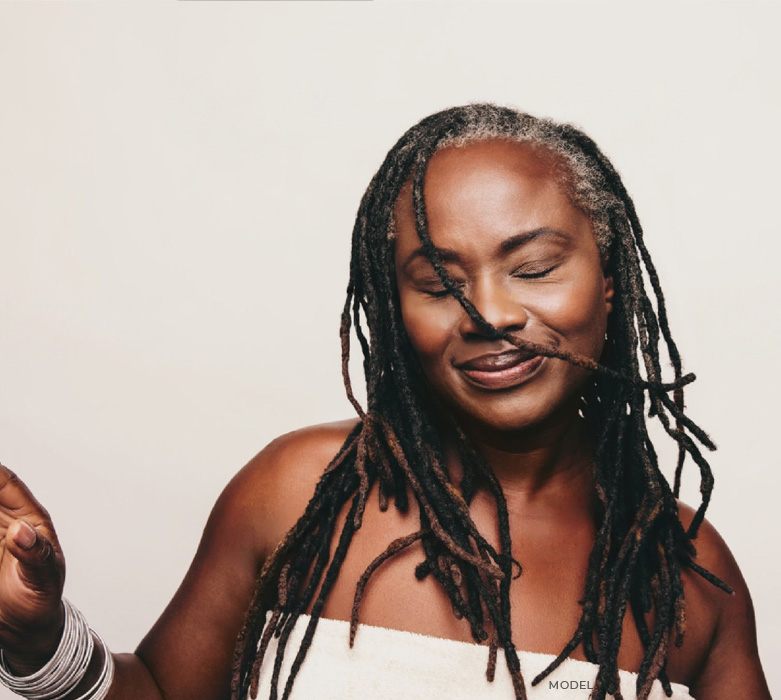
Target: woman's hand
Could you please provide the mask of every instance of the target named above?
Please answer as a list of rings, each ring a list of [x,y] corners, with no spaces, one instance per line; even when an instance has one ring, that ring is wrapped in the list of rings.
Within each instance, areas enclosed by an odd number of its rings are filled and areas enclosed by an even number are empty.
[[[214,506],[192,564],[177,593],[134,654],[113,654],[117,670],[107,700],[225,700],[229,697],[235,648],[264,560],[303,512],[322,473],[356,423],[352,421],[310,428],[278,438],[245,466],[229,483]],[[14,474],[0,466],[0,645],[13,673],[26,676],[44,665],[56,651],[63,627],[61,596],[65,572],[64,559],[48,513]],[[81,685],[68,697],[78,698],[96,682],[101,663],[97,656]],[[138,576],[156,577],[155,569],[143,569]],[[32,527],[32,534],[21,521]]]
[[[11,670],[18,675],[26,675],[40,668],[55,652],[62,632],[63,618],[61,599],[65,575],[65,561],[48,513],[25,485],[13,472],[0,465],[0,644]]]

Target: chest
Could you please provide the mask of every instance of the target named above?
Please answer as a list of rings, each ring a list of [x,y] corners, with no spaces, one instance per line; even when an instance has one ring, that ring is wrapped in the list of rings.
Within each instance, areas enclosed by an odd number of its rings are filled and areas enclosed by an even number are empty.
[[[553,526],[514,517],[512,533],[513,557],[522,564],[522,574],[512,581],[510,588],[512,636],[516,647],[525,651],[557,655],[572,637],[580,621],[589,559],[594,544],[595,528],[587,519],[564,519]],[[474,642],[468,622],[455,616],[451,602],[440,584],[430,575],[421,580],[415,577],[415,568],[426,558],[419,540],[386,561],[376,570],[367,584],[360,602],[359,619],[364,624],[466,642]],[[350,620],[355,600],[356,586],[373,560],[395,540],[419,529],[418,515],[402,515],[391,509],[385,513],[369,506],[362,528],[356,533],[322,613],[323,618]],[[630,613],[624,619],[618,658],[619,668],[638,672],[645,651]],[[690,644],[685,651],[673,648],[668,657],[668,668],[673,681],[688,683],[701,657]],[[491,522],[481,522],[479,512],[475,520],[479,530],[495,540]],[[586,659],[579,646],[570,656],[574,659]]]
[[[593,529],[586,524],[563,523],[554,528],[515,519],[512,535],[514,558],[522,564],[522,574],[512,581],[510,591],[514,642],[519,647],[533,651],[558,653],[571,636],[581,615],[580,599],[583,591],[588,560],[593,543]],[[360,620],[369,624],[469,642],[474,642],[468,621],[454,617],[450,599],[432,574],[419,581],[414,570],[426,557],[419,540],[386,561],[375,571],[366,587],[360,603]],[[323,616],[338,619],[348,619],[352,611],[357,583],[373,560],[395,540],[417,530],[419,526],[417,514],[400,514],[391,508],[385,514],[369,506],[361,529],[355,534],[323,612]],[[498,548],[498,534],[491,522],[478,511],[475,518],[479,530]]]

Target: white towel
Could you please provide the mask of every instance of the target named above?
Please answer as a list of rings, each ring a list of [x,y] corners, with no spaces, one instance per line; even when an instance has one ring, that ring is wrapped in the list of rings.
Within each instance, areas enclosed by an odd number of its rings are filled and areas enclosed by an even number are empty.
[[[514,693],[502,653],[499,649],[495,681],[487,682],[485,675],[489,648],[480,645],[361,624],[358,629],[354,647],[349,649],[349,624],[344,621],[321,619],[303,663],[294,682],[290,700],[459,700],[492,699],[513,700]],[[588,700],[597,672],[597,665],[569,658],[538,685],[530,687],[531,680],[553,660],[553,655],[520,651],[519,656],[529,700]],[[279,693],[280,698],[310,617],[302,615],[297,621],[287,645],[280,676]],[[268,697],[278,641],[272,638],[261,668],[259,699],[264,700]],[[620,670],[621,691],[625,700],[636,700],[636,674]],[[672,683],[672,700],[693,700],[686,686]],[[661,685],[656,681],[649,700],[667,700]]]

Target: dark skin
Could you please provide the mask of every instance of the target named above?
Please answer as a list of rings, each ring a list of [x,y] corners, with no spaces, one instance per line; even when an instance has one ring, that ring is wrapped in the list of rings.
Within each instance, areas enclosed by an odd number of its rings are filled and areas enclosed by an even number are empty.
[[[588,557],[596,529],[589,429],[576,411],[585,371],[550,357],[507,380],[469,368],[472,359],[505,351],[506,343],[485,338],[454,299],[446,294],[419,246],[408,188],[397,202],[396,270],[404,324],[432,391],[445,410],[451,410],[494,469],[506,493],[515,556],[525,569],[511,587],[513,639],[520,649],[557,655],[577,625]],[[554,175],[556,164],[546,153],[502,140],[440,150],[430,161],[425,190],[432,241],[446,254],[447,270],[488,321],[525,339],[599,359],[614,291],[586,216],[574,206]],[[223,700],[228,697],[232,652],[253,590],[256,570],[302,513],[323,470],[345,440],[354,420],[303,429],[276,439],[234,477],[216,503],[191,568],[169,606],[133,654],[116,654],[117,674],[109,699]],[[671,647],[667,668],[671,681],[687,685],[697,700],[770,699],[758,657],[751,598],[733,556],[712,526],[705,522],[697,539],[698,562],[731,585],[736,593],[729,597],[689,571],[684,571],[687,617],[686,641],[681,649]],[[40,667],[55,649],[62,625],[59,605],[65,564],[48,514],[18,479],[4,469],[0,475],[0,642],[13,669],[21,675]],[[362,623],[471,642],[468,624],[455,618],[448,598],[431,577],[417,582],[413,569],[423,558],[419,542],[384,564],[374,576],[361,605]],[[414,500],[408,513],[380,512],[375,488],[322,616],[348,620],[357,581],[369,563],[393,540],[420,528]],[[479,529],[498,544],[496,506],[483,488],[475,496],[470,512]],[[626,617],[618,662],[621,669],[638,671],[643,651],[633,621]],[[681,503],[680,516],[686,526],[694,511]],[[448,465],[457,480],[459,462],[453,457]],[[571,656],[585,658],[580,647]]]

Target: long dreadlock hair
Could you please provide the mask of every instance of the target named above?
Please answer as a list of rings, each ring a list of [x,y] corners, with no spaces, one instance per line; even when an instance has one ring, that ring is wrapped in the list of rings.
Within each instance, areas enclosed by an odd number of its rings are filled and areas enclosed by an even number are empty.
[[[279,639],[271,682],[271,699],[276,700],[283,655],[296,619],[311,606],[311,615],[281,696],[287,700],[355,531],[359,529],[370,489],[377,484],[381,507],[408,511],[408,493],[412,493],[420,513],[420,530],[396,540],[370,564],[357,584],[350,627],[350,645],[356,636],[360,600],[370,577],[383,562],[419,540],[426,557],[414,571],[419,580],[432,575],[450,598],[456,617],[467,619],[476,642],[488,642],[488,679],[493,681],[498,649],[502,648],[517,700],[526,699],[526,690],[511,632],[509,585],[520,565],[512,559],[509,517],[503,490],[492,470],[451,417],[446,417],[458,448],[464,476],[453,484],[445,463],[442,431],[435,427],[426,386],[402,323],[394,267],[394,207],[403,186],[411,180],[416,229],[424,249],[443,285],[488,338],[506,340],[517,347],[592,370],[592,379],[582,399],[582,410],[595,430],[594,472],[601,517],[589,561],[579,623],[567,645],[532,684],[542,681],[581,643],[587,659],[599,667],[591,698],[603,700],[609,693],[621,700],[617,659],[625,613],[631,609],[645,652],[637,680],[637,698],[645,700],[658,678],[668,696],[672,691],[665,669],[669,642],[682,645],[686,623],[681,569],[689,568],[726,592],[731,588],[696,563],[693,543],[707,507],[713,485],[712,472],[697,443],[715,450],[710,438],[683,412],[683,387],[695,378],[682,373],[681,357],[670,332],[663,293],[634,206],[616,170],[592,140],[576,128],[490,104],[475,104],[441,111],[413,126],[392,148],[362,198],[353,232],[350,279],[341,320],[342,368],[347,395],[361,419],[324,472],[303,515],[263,565],[234,656],[232,700],[257,696],[260,666],[272,635]],[[552,153],[563,166],[561,183],[571,200],[588,215],[615,291],[602,364],[561,350],[518,340],[487,322],[449,276],[429,235],[423,188],[428,161],[440,148],[496,138],[528,143]],[[687,454],[699,468],[702,499],[687,532],[679,521],[676,498]],[[649,417],[656,417],[679,449],[673,489],[662,474],[646,427],[646,396]],[[497,508],[499,549],[490,544],[471,519],[469,505],[480,483],[489,490]],[[352,329],[362,349],[367,392],[366,410],[355,399],[348,370]],[[674,380],[662,383],[661,342],[672,364]],[[349,514],[340,533],[335,533],[339,513],[349,504]],[[646,613],[654,610],[653,627],[646,622]],[[652,296],[646,291],[644,272],[650,281]],[[339,537],[332,557],[333,537]]]

